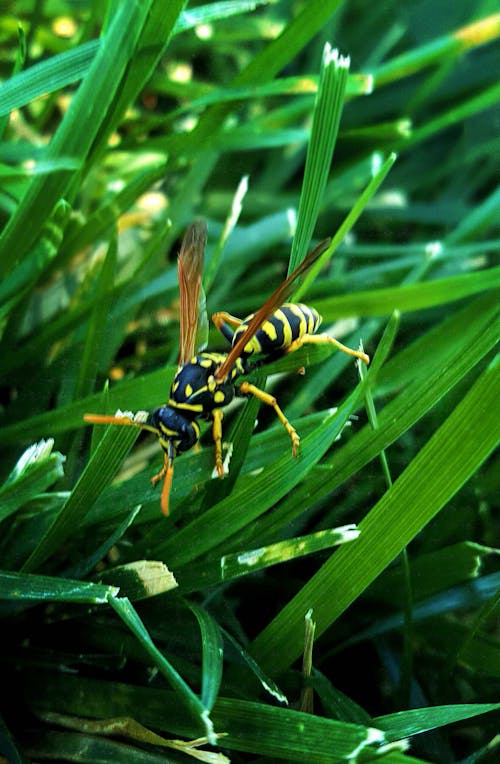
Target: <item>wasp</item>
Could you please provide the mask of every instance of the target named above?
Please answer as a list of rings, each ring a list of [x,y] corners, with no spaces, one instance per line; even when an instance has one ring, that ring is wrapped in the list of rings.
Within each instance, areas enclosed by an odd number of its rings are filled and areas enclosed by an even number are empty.
[[[256,313],[241,320],[225,312],[217,312],[212,317],[213,322],[232,346],[228,353],[196,352],[197,335],[202,318],[198,305],[203,304],[202,274],[207,232],[205,223],[196,222],[187,229],[178,255],[178,271],[180,298],[180,349],[177,369],[167,402],[142,420],[131,415],[118,413],[114,416],[87,414],[83,417],[88,423],[133,426],[155,433],[164,452],[164,462],[161,471],[150,479],[153,485],[162,480],[161,508],[164,515],[169,515],[169,501],[174,469],[174,459],[179,453],[187,451],[197,444],[200,436],[199,420],[211,421],[215,451],[215,467],[219,478],[224,476],[222,452],[222,431],[223,409],[236,396],[253,396],[273,409],[291,439],[293,457],[298,454],[300,437],[279,406],[276,398],[243,378],[256,368],[294,351],[305,344],[330,344],[368,364],[370,358],[364,353],[347,347],[327,334],[316,334],[322,320],[316,310],[303,304],[287,303],[297,279],[312,267],[331,242],[327,238],[308,254],[304,260],[281,284]]]

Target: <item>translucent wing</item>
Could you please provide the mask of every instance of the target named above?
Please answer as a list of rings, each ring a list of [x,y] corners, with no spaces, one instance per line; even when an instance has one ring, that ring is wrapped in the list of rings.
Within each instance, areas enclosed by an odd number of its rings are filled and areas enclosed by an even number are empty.
[[[178,275],[180,295],[180,340],[179,365],[188,362],[199,348],[206,340],[208,333],[208,323],[205,307],[205,298],[202,287],[203,264],[207,233],[206,223],[200,222],[194,222],[187,230],[183,239],[178,258]]]
[[[317,260],[330,244],[330,239],[325,239],[307,255],[301,264],[289,275],[256,313],[227,356],[224,362],[217,370],[215,375],[218,380],[225,380],[236,360],[242,353],[246,345],[258,331],[262,325],[288,298],[292,294],[297,278],[310,269]]]

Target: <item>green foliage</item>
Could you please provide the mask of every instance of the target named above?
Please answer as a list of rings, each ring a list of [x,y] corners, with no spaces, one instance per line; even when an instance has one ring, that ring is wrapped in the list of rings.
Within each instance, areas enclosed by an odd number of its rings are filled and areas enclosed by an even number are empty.
[[[105,2],[7,2],[1,17],[0,92],[0,338],[2,397],[0,500],[0,613],[3,629],[2,676],[6,688],[0,707],[0,756],[9,761],[185,761],[188,755],[205,761],[424,762],[492,762],[498,755],[500,647],[493,625],[498,614],[498,466],[500,371],[496,350],[500,325],[498,138],[500,17],[493,2],[370,2],[231,0],[190,7],[184,0],[109,0]],[[226,480],[214,480],[210,431],[204,432],[201,449],[177,458],[169,518],[160,515],[159,493],[148,480],[163,464],[159,445],[128,427],[89,430],[83,414],[153,409],[167,400],[178,353],[178,293],[175,254],[182,231],[197,217],[209,222],[205,287],[208,310],[252,313],[316,242],[331,236],[331,245],[298,289],[299,298],[315,306],[335,335],[353,347],[361,341],[373,360],[366,371],[329,346],[308,346],[258,371],[251,381],[271,389],[302,437],[299,457],[293,460],[287,435],[255,398],[230,407],[224,418],[224,439],[234,448]],[[208,348],[224,350],[224,340],[211,329]]]

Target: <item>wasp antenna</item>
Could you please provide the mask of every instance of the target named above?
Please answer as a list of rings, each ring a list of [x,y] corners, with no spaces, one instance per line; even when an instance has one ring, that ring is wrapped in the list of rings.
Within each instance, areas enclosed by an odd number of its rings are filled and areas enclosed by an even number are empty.
[[[109,424],[129,426],[140,426],[140,423],[133,421],[132,417],[124,416],[116,416],[92,414],[84,414],[84,421],[94,424]]]
[[[147,422],[147,412],[140,412],[134,415],[130,412],[124,413],[118,412],[114,415],[84,414],[83,418],[87,423],[105,425],[107,424],[125,426],[134,426],[140,429],[149,431],[157,435],[159,430]]]

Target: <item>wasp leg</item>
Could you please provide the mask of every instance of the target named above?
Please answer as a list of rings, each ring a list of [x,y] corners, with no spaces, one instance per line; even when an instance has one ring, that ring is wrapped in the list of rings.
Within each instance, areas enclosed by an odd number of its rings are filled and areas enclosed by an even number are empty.
[[[232,342],[234,332],[231,327],[237,328],[239,326],[243,323],[242,319],[237,318],[226,312],[217,312],[212,315],[212,321],[217,328],[230,343]]]
[[[239,391],[245,395],[252,395],[254,396],[263,403],[272,407],[291,438],[292,444],[292,455],[297,457],[300,441],[300,437],[295,429],[290,423],[279,406],[275,397],[261,390],[252,384],[245,381],[243,381],[239,387]]]
[[[174,468],[173,463],[174,453],[173,448],[169,441],[169,456],[164,452],[164,463],[160,472],[151,477],[150,481],[153,486],[163,479],[164,479],[161,496],[161,505],[162,513],[167,516],[169,515],[169,500],[172,483]]]
[[[316,335],[306,334],[292,342],[284,351],[285,354],[294,352],[305,344],[329,344],[333,345],[345,353],[361,360],[368,365],[370,360],[368,355],[364,352],[355,350],[344,345],[334,338],[324,332],[323,334]]]
[[[215,449],[215,467],[219,478],[224,477],[224,471],[222,455],[222,427],[223,413],[222,409],[214,409],[212,412],[213,425],[212,426],[212,433]]]
[[[168,458],[166,453],[164,453],[164,463],[162,468],[160,472],[152,476],[150,479],[151,484],[154,486],[161,480],[165,477],[168,467]]]

